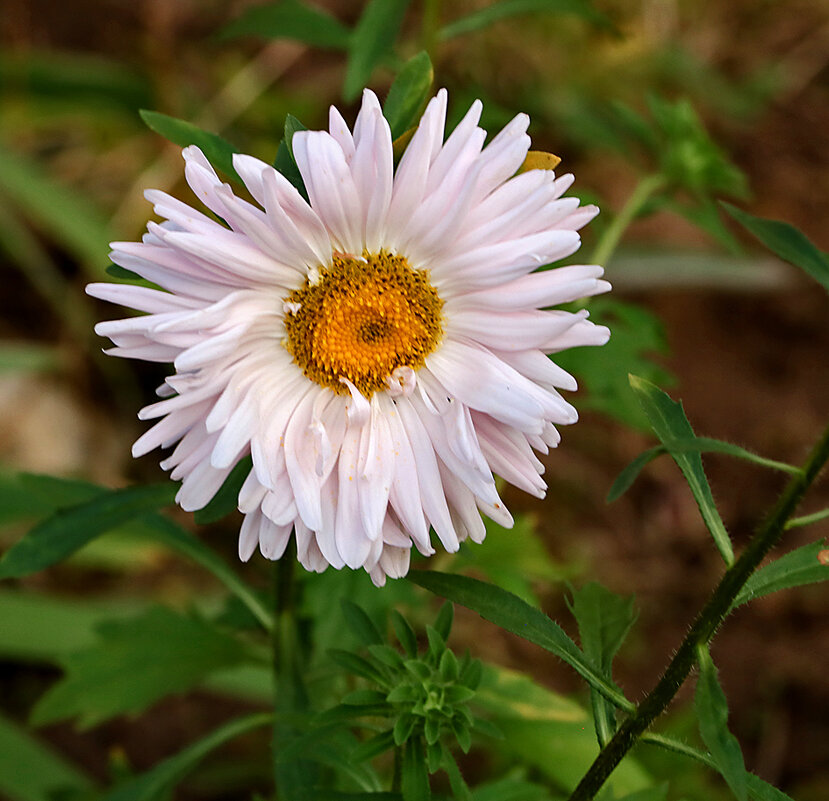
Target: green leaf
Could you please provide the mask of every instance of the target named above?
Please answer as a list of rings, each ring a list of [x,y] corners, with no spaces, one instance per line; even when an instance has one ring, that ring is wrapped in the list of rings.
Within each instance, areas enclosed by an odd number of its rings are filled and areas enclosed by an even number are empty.
[[[240,663],[248,657],[244,646],[233,637],[218,630],[200,618],[182,615],[163,607],[152,607],[139,617],[127,620],[108,621],[100,624],[98,641],[87,649],[60,658],[67,674],[39,700],[32,713],[33,724],[39,725],[77,716],[81,727],[88,728],[119,714],[139,712],[166,695],[189,690],[215,670]]]
[[[681,470],[697,503],[704,521],[727,565],[731,566],[734,561],[733,549],[728,535],[715,505],[699,454],[689,454],[676,447],[676,443],[694,439],[695,435],[680,403],[674,401],[654,384],[642,378],[630,375],[630,383],[642,406],[654,431]]]
[[[696,436],[687,440],[675,440],[671,447],[674,453],[723,453],[765,467],[792,474],[800,472],[798,467],[760,456],[738,445],[712,438]],[[643,468],[656,458],[668,452],[664,446],[657,446],[640,454],[619,473],[608,494],[606,502],[611,503],[617,499],[629,489]]]
[[[266,630],[270,631],[273,627],[273,617],[271,612],[248,584],[243,580],[214,552],[194,536],[162,515],[155,514],[146,516],[139,521],[138,530],[139,535],[164,545],[191,559],[210,572],[244,603]]]
[[[592,686],[617,707],[631,711],[633,706],[616,687],[602,676],[599,668],[590,661],[567,635],[561,627],[539,610],[531,606],[515,595],[490,584],[472,578],[431,571],[416,570],[410,573],[408,577],[412,582],[440,596],[471,609],[489,621],[555,654],[572,667]]]
[[[14,153],[6,148],[0,148],[0,193],[7,195],[35,225],[83,264],[89,277],[98,280],[107,261],[108,244],[112,237],[104,214],[79,192],[57,182],[45,173],[40,166],[19,153]]]
[[[396,139],[415,125],[419,113],[425,103],[430,91],[434,77],[433,67],[427,52],[421,51],[404,64],[390,88],[383,108],[383,112],[390,125],[392,140]]]
[[[403,752],[401,772],[401,788],[404,801],[428,801],[431,797],[431,793],[423,743],[419,737],[412,737],[406,741]]]
[[[591,582],[572,592],[572,601],[569,605],[578,625],[582,648],[586,657],[599,666],[609,679],[613,659],[637,617],[632,596],[626,599],[614,594],[597,582]]]
[[[357,637],[361,644],[366,646],[383,644],[383,638],[375,624],[362,608],[348,599],[342,599],[341,604],[342,610],[347,624]]]
[[[347,48],[351,35],[351,31],[327,12],[316,6],[296,0],[282,0],[278,2],[254,6],[247,9],[239,17],[224,28],[220,34],[221,39],[249,35],[274,39],[288,39],[301,42],[308,45],[325,49],[343,50]]]
[[[449,779],[451,791],[455,801],[472,801],[472,795],[468,786],[455,760],[449,751],[445,749],[443,751],[443,765]]]
[[[577,378],[586,395],[580,403],[584,407],[607,415],[628,425],[648,431],[648,421],[630,388],[628,377],[629,373],[640,375],[654,382],[665,384],[672,382],[670,374],[654,363],[653,356],[667,350],[661,322],[655,315],[638,306],[611,298],[593,298],[589,304],[591,319],[608,326],[612,332],[609,342],[600,348],[586,347],[570,349],[553,355],[553,360]]]
[[[818,249],[801,231],[786,222],[756,217],[726,202],[721,201],[722,207],[766,247],[782,259],[802,269],[829,291],[829,257]]]
[[[401,613],[396,610],[392,610],[391,614],[393,627],[397,638],[400,644],[409,658],[414,658],[417,654],[417,642],[416,635],[413,629],[406,619]]]
[[[710,755],[685,743],[663,735],[651,733],[646,733],[640,738],[642,742],[658,746],[666,750],[689,757],[715,770],[717,766]],[[745,779],[749,796],[756,801],[794,801],[789,796],[754,774],[746,772]]]
[[[503,0],[488,5],[443,27],[438,34],[439,40],[444,40],[485,28],[499,20],[521,14],[548,12],[560,14],[573,14],[590,20],[603,27],[613,27],[608,17],[600,13],[586,0]]]
[[[615,801],[663,801],[667,798],[668,786],[667,782],[654,787],[646,788],[618,797],[614,796]]]
[[[598,754],[599,748],[591,728],[589,714],[572,699],[541,686],[522,674],[489,665],[474,704],[485,711],[489,720],[502,732],[502,738],[490,746],[503,759],[510,758],[510,764],[528,766],[539,772],[567,797]],[[652,780],[636,759],[628,755],[614,772],[612,782],[617,793],[632,792],[652,785]]]
[[[37,740],[4,716],[0,715],[0,795],[11,801],[51,801],[60,793],[77,793],[92,791],[94,786],[92,780],[73,765],[54,752],[45,744]]]
[[[829,562],[825,558],[826,541],[823,540],[795,549],[758,570],[750,577],[733,602],[732,609],[750,601],[777,591],[823,581],[829,579]]]
[[[358,96],[363,87],[367,85],[375,68],[393,49],[409,0],[369,0],[366,4],[349,42],[347,64],[343,92],[344,99],[350,102]]]
[[[58,511],[34,527],[28,534],[5,553],[0,561],[0,578],[17,578],[31,574],[57,563],[99,535],[143,513],[173,503],[175,489],[169,483],[118,490],[68,509]]]
[[[230,721],[175,755],[161,762],[145,774],[129,780],[106,794],[100,801],[156,801],[161,798],[195,768],[202,759],[225,743],[250,731],[269,725],[273,719],[271,713],[258,713]]]
[[[582,649],[589,660],[599,666],[608,681],[612,681],[612,661],[637,617],[633,598],[623,599],[595,582],[590,582],[578,590],[573,591],[572,601],[569,605],[578,625]],[[608,702],[591,688],[591,702],[599,741],[602,746],[609,740],[615,730],[615,715]]]
[[[695,695],[694,704],[699,722],[700,734],[718,770],[727,782],[738,801],[747,801],[746,772],[739,743],[727,727],[728,711],[727,700],[718,682],[716,670],[706,645],[698,647],[698,658],[700,669]]]
[[[451,602],[446,601],[441,607],[435,621],[433,628],[440,636],[444,642],[448,642],[452,627],[454,616],[454,610]]]
[[[308,129],[293,115],[287,114],[284,129],[284,136],[278,148],[276,157],[273,165],[299,192],[308,201],[308,195],[304,182],[293,155],[292,140],[295,132]]]
[[[182,148],[192,145],[198,146],[212,165],[223,172],[229,177],[241,183],[240,178],[233,167],[232,158],[234,154],[238,152],[235,147],[218,135],[204,130],[193,124],[158,112],[142,109],[139,113],[142,119],[149,128]]]
[[[547,789],[541,785],[526,780],[523,773],[513,770],[508,776],[476,786],[472,795],[473,801],[552,801],[552,797]]]
[[[355,748],[351,755],[351,760],[356,763],[359,763],[373,758],[381,754],[391,751],[395,748],[395,744],[392,731],[388,731],[379,733]]]
[[[252,457],[246,456],[233,469],[218,491],[205,507],[194,512],[194,519],[197,524],[204,525],[216,522],[236,510],[240,490],[252,467]]]

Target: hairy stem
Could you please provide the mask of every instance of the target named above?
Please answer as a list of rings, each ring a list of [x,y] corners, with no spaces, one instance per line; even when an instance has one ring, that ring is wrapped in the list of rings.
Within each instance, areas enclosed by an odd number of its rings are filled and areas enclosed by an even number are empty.
[[[649,199],[666,185],[667,181],[663,175],[655,174],[643,178],[636,187],[622,208],[605,230],[594,251],[591,260],[595,264],[606,265],[617,247],[624,233]]]
[[[767,553],[779,540],[789,519],[805,493],[829,458],[829,426],[827,426],[801,470],[789,480],[778,501],[760,526],[740,558],[727,571],[693,624],[669,665],[655,687],[622,724],[608,744],[602,750],[570,797],[569,801],[591,801],[617,765],[655,718],[663,712],[674,697],[694,665],[697,646],[709,642],[727,614],[739,592]]]

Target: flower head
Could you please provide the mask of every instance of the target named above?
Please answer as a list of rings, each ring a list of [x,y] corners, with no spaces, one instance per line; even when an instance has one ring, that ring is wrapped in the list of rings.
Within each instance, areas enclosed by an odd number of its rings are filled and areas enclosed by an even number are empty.
[[[547,309],[609,289],[599,266],[540,267],[572,254],[580,246],[578,231],[598,210],[562,196],[574,179],[544,169],[517,173],[528,153],[527,116],[519,115],[485,146],[478,101],[444,142],[446,92],[433,97],[395,171],[390,130],[374,94],[366,90],[353,132],[332,107],[329,131],[298,131],[291,142],[308,201],[274,167],[249,156],[235,155],[234,166],[258,206],[234,195],[195,146],[184,149],[186,179],[196,195],[225,225],[158,190],[145,193],[164,223],[150,222],[142,243],[113,243],[112,260],[160,287],[92,283],[87,292],[146,314],[98,325],[96,331],[114,342],[113,355],[175,364],[175,372],[157,392],[163,399],[140,410],[140,419],[161,419],[133,445],[134,456],[177,444],[162,466],[182,484],[176,500],[187,511],[206,506],[238,462],[250,454],[253,463],[237,502],[245,516],[239,539],[240,558],[248,560],[257,546],[268,559],[280,558],[293,532],[299,560],[309,570],[363,566],[377,583],[407,573],[411,546],[428,555],[434,552],[430,530],[449,552],[467,537],[479,543],[486,534],[480,512],[507,527],[513,522],[497,493],[493,472],[538,497],[544,496],[543,466],[533,453],[558,444],[556,425],[573,423],[578,415],[557,389],[575,389],[575,380],[545,355],[571,347],[605,343],[608,329],[591,324],[586,313]]]

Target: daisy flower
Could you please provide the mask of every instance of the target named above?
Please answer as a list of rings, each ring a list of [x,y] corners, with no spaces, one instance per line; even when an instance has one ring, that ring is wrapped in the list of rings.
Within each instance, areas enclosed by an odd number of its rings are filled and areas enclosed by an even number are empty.
[[[185,511],[205,507],[239,461],[250,454],[253,465],[239,493],[241,559],[248,560],[257,547],[268,560],[281,557],[293,533],[299,562],[309,570],[364,568],[378,585],[407,573],[412,545],[425,555],[434,554],[434,538],[451,553],[467,538],[480,543],[486,535],[481,513],[508,528],[513,520],[498,495],[493,473],[537,497],[544,496],[543,466],[533,451],[546,452],[560,441],[556,426],[576,422],[576,411],[557,390],[574,390],[577,382],[546,355],[566,348],[606,343],[609,331],[588,321],[588,311],[548,310],[553,306],[609,290],[598,265],[539,268],[575,253],[581,241],[577,232],[598,210],[564,195],[574,178],[544,170],[519,171],[529,151],[528,116],[520,114],[486,145],[478,100],[444,142],[447,93],[442,89],[430,102],[395,170],[390,129],[374,93],[366,90],[353,132],[332,106],[328,131],[297,131],[291,145],[309,200],[272,166],[247,155],[235,155],[234,166],[256,204],[237,196],[220,180],[198,147],[184,149],[185,177],[196,196],[222,223],[157,190],[145,193],[163,223],[150,222],[142,243],[113,243],[112,260],[160,288],[98,282],[87,287],[90,295],[146,313],[97,325],[96,332],[113,340],[112,355],[174,364],[175,372],[157,392],[162,399],[140,410],[140,420],[158,420],[132,447],[136,458],[158,447],[176,447],[161,464],[181,486],[176,499]]]

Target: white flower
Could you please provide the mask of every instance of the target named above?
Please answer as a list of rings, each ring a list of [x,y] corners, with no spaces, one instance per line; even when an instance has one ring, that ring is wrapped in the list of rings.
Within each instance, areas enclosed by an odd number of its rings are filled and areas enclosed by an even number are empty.
[[[235,196],[195,146],[184,149],[186,179],[200,201],[226,225],[157,190],[145,193],[164,223],[150,222],[142,243],[113,243],[112,260],[160,287],[163,291],[127,284],[91,284],[88,293],[147,314],[97,325],[96,332],[113,340],[112,355],[174,364],[176,371],[157,392],[162,399],[139,412],[140,419],[162,418],[133,445],[133,456],[178,443],[163,465],[182,484],[176,500],[187,511],[204,507],[240,460],[250,453],[253,465],[237,501],[245,516],[239,540],[239,557],[247,561],[257,546],[266,558],[279,559],[294,531],[299,561],[309,570],[362,566],[377,584],[407,573],[411,546],[427,555],[434,552],[429,529],[450,553],[466,538],[480,543],[486,535],[480,511],[507,528],[513,520],[497,494],[493,472],[537,497],[544,497],[543,466],[533,453],[558,444],[556,425],[574,423],[578,414],[556,389],[576,389],[575,380],[545,355],[575,346],[604,344],[609,331],[588,321],[587,311],[542,310],[610,289],[598,265],[536,269],[576,252],[581,228],[598,210],[563,196],[574,177],[536,169],[516,175],[528,152],[527,115],[518,115],[485,147],[478,100],[444,143],[446,91],[432,99],[395,171],[389,126],[374,94],[366,90],[353,133],[332,107],[329,131],[301,131],[293,137],[293,150],[310,203],[274,168],[250,156],[235,156],[234,166],[258,206]]]

